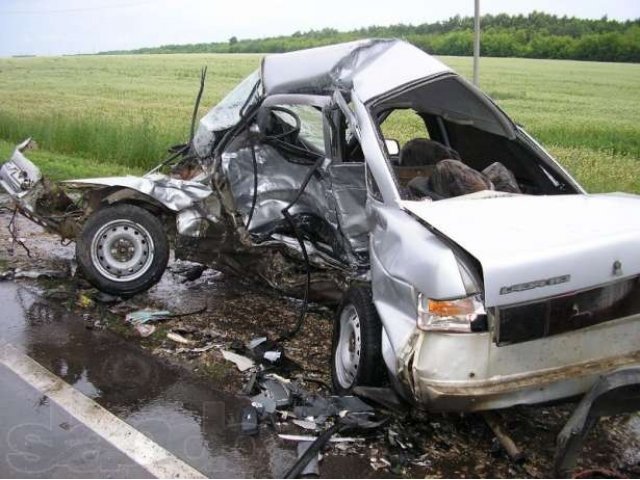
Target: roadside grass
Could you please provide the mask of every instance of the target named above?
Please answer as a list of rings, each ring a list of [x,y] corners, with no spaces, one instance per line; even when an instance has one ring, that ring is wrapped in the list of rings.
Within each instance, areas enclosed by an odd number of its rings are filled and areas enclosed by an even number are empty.
[[[604,152],[595,152],[587,148],[565,147],[557,146],[550,148],[551,152],[562,165],[574,176],[589,193],[609,192],[613,191],[622,192],[640,193],[640,159],[629,156],[622,156]]]
[[[197,92],[199,68],[206,65],[209,73],[199,115],[222,98],[239,80],[258,67],[261,55],[180,54],[176,55],[93,56],[0,59],[0,140],[0,152],[5,159],[13,144],[29,136],[35,137],[42,150],[29,153],[48,175],[59,178],[138,173],[151,167],[164,157],[169,146],[187,140],[194,98]],[[640,105],[640,65],[548,60],[485,58],[481,60],[481,88],[553,153],[590,192],[620,190],[640,193],[640,125],[636,120]],[[402,140],[416,135],[409,121],[400,117],[389,128],[391,136]],[[471,58],[441,57],[443,61],[468,78],[471,74]]]
[[[67,155],[37,149],[26,152],[26,156],[36,164],[40,168],[44,175],[54,180],[62,180],[75,178],[98,177],[124,175],[139,175],[145,172],[139,168],[131,168],[120,164],[103,162],[97,160]],[[15,148],[15,144],[6,141],[0,140],[0,163],[9,158]]]

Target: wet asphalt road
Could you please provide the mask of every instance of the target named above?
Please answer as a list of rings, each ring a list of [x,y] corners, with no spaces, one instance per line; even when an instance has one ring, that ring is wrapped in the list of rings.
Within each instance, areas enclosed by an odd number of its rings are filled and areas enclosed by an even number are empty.
[[[221,393],[183,371],[165,364],[141,349],[128,343],[109,331],[87,330],[81,318],[41,298],[26,286],[4,281],[0,286],[2,345],[10,344],[168,450],[209,477],[281,477],[295,459],[295,447],[286,445],[270,432],[264,431],[256,438],[241,435],[238,423],[242,407],[248,403],[245,399]],[[5,367],[0,367],[0,432],[0,477],[150,477],[148,473]],[[323,463],[323,476],[358,476],[358,462],[349,461],[350,468],[339,458]]]

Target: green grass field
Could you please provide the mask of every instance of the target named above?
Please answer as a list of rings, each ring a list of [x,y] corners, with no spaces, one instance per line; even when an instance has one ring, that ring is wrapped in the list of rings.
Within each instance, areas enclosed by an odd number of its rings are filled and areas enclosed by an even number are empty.
[[[0,157],[8,157],[14,143],[28,136],[34,137],[42,149],[30,153],[48,175],[58,178],[143,172],[164,156],[167,146],[186,141],[201,66],[208,66],[209,74],[200,114],[217,101],[242,78],[258,66],[261,57],[257,55],[188,55],[91,56],[0,59]],[[535,136],[592,192],[618,190],[640,193],[640,125],[636,120],[640,105],[640,65],[543,60],[486,58],[481,61],[481,86],[519,123]],[[458,57],[443,57],[443,61],[467,77],[471,72],[471,59]],[[392,134],[401,139],[411,136],[410,126],[401,120],[392,125]]]

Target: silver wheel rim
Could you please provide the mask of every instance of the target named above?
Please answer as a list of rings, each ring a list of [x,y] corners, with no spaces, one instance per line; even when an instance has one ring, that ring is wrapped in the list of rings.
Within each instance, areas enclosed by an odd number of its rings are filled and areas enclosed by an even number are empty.
[[[116,282],[127,282],[135,280],[144,275],[150,269],[154,256],[154,244],[151,236],[147,230],[139,224],[130,220],[120,219],[108,222],[94,235],[91,246],[91,259],[93,264],[103,277]]]
[[[337,379],[340,386],[346,389],[350,388],[355,384],[361,357],[361,334],[360,319],[354,306],[350,303],[342,310],[339,320],[339,337],[334,359]]]

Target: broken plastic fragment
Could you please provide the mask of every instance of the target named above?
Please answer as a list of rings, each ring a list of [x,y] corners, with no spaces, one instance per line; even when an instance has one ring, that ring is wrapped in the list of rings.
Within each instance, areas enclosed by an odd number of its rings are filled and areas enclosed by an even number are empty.
[[[249,349],[253,349],[259,345],[267,341],[267,337],[257,337],[259,338],[255,338],[250,341],[247,346]]]
[[[139,335],[144,338],[148,337],[154,333],[156,329],[156,327],[152,325],[137,324],[134,328]]]
[[[258,432],[258,412],[254,406],[244,408],[242,414],[241,426],[242,432],[248,435],[256,435]]]
[[[243,372],[253,367],[255,363],[250,359],[241,355],[239,355],[230,351],[225,350],[221,350],[223,357],[227,360],[235,363],[239,371]]]
[[[171,312],[164,310],[165,311],[151,310],[138,310],[130,313],[126,315],[125,320],[126,322],[134,324],[143,324],[153,320],[161,320],[166,319],[172,317]]]
[[[263,358],[268,361],[274,363],[281,359],[282,353],[281,351],[267,351],[266,353],[265,351]]]

